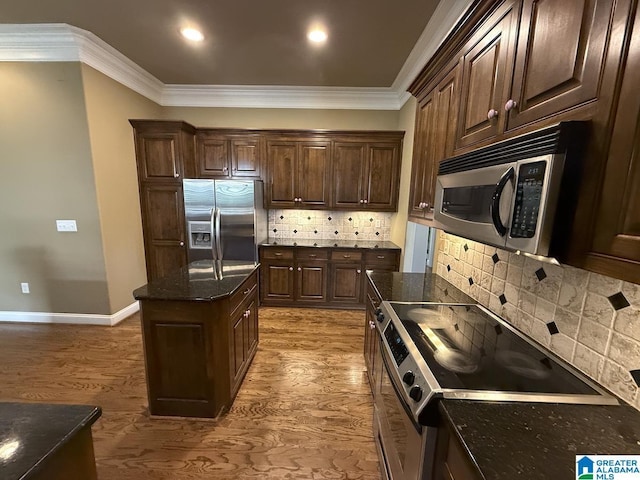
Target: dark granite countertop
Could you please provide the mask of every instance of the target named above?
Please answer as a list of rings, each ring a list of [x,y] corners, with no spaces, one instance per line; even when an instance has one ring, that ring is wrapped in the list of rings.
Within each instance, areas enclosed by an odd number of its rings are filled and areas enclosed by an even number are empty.
[[[430,269],[425,273],[411,273],[376,271],[367,272],[380,296],[383,300],[400,301],[418,301],[448,303],[463,303],[476,304],[476,301],[441,277],[435,274]]]
[[[79,431],[85,426],[93,424],[101,415],[101,409],[95,406],[35,404],[23,403],[0,403],[0,449],[3,453],[0,457],[0,479],[5,480],[25,480],[30,478],[39,471],[47,459],[63,446]]]
[[[565,404],[480,402],[456,400],[441,400],[440,411],[453,427],[454,432],[481,473],[481,478],[489,480],[575,479],[576,455],[591,454],[640,454],[640,412],[627,405],[611,406],[569,405]]]
[[[372,249],[380,248],[383,249],[400,249],[400,247],[389,241],[345,240],[319,239],[296,239],[292,238],[278,239],[269,238],[260,245],[263,246],[311,247],[328,248],[349,248]]]
[[[259,266],[250,262],[222,262],[222,278],[218,278],[214,271],[214,262],[209,260],[193,262],[179,270],[160,279],[155,280],[146,285],[134,290],[133,295],[136,300],[167,300],[190,301],[213,301],[227,296],[234,292]]]

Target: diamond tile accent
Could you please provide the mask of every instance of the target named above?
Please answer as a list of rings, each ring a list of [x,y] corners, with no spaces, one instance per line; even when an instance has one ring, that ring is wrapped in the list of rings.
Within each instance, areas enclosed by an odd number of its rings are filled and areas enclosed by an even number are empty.
[[[334,230],[334,234],[338,235],[336,234],[340,233],[336,230],[335,232]]]
[[[464,247],[465,252],[468,251],[469,248],[467,244],[464,244],[463,249]]]
[[[459,331],[459,327],[458,324],[454,324],[454,327],[455,331]]]
[[[448,272],[452,271],[451,270],[451,266],[450,265],[446,265],[448,266],[446,267]]]
[[[376,232],[375,235],[378,236],[381,234],[378,232]]]
[[[630,306],[630,304],[622,292],[619,292],[615,294],[607,297],[612,306],[616,311]]]
[[[448,296],[449,294],[448,290],[446,287],[443,292],[444,296]]]
[[[499,299],[502,305],[506,304],[507,302],[507,300],[504,294],[501,294],[499,297]]]
[[[497,253],[496,253],[492,255],[492,259],[494,264],[497,264],[500,260],[500,259]]]
[[[473,279],[470,277],[468,278],[469,284],[469,285],[473,285],[474,283]]]
[[[283,218],[284,220],[284,216],[282,214],[279,218],[282,220]]]
[[[314,234],[317,234],[319,232],[316,230],[314,230]]]
[[[633,379],[638,386],[640,386],[640,369],[636,369],[638,370],[631,370],[630,373]]]
[[[373,218],[369,218],[369,221],[372,222],[375,220]]]
[[[496,325],[494,328],[495,331],[497,335],[499,335],[503,333],[503,331],[500,325]]]
[[[298,233],[297,229],[294,229],[293,232],[294,234]]]
[[[560,332],[555,322],[552,321],[552,322],[547,323],[546,325],[551,335],[554,335]]]
[[[536,275],[539,281],[545,280],[544,279],[548,276],[542,267],[535,271],[535,275]]]
[[[329,215],[328,220],[331,221],[332,219],[331,215],[330,217]]]
[[[277,229],[274,228],[273,231],[275,233],[277,233]]]
[[[359,232],[357,231],[356,230],[355,235],[359,235]]]
[[[311,217],[309,216],[306,218],[309,220],[311,220]]]
[[[350,222],[352,222],[352,217],[349,217],[348,220]]]

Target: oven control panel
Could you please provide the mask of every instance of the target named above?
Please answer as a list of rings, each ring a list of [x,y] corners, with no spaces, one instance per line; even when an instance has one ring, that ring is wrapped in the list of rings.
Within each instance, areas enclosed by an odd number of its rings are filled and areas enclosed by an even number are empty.
[[[396,366],[399,367],[407,357],[409,353],[408,349],[394,325],[393,323],[389,323],[383,332],[388,346],[394,358]]]

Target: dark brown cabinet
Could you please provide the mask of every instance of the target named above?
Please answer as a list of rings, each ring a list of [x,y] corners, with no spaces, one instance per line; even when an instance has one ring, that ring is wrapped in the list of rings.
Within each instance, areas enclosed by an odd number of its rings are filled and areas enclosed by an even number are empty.
[[[353,248],[347,249],[264,246],[260,248],[261,276],[260,298],[263,305],[299,306],[310,306],[314,305],[343,308],[361,308],[364,303],[364,286],[365,268],[380,270],[398,271],[399,265],[400,249],[363,249]]]
[[[196,138],[197,160],[196,165],[198,178],[260,178],[261,174],[260,135],[253,135],[237,133],[230,133],[223,130],[212,130],[204,129],[198,131]]]
[[[401,153],[399,143],[369,142],[335,142],[334,147],[333,177],[334,181],[333,195],[331,204],[332,208],[355,210],[370,209],[378,211],[396,211],[399,189],[400,161]]]
[[[595,222],[592,246],[587,256],[585,266],[590,269],[635,283],[640,283],[640,97],[637,90],[640,83],[640,9],[636,16],[632,33],[621,87],[619,104],[615,118],[611,140]]]
[[[378,377],[376,373],[382,366],[378,364],[382,359],[379,354],[380,343],[379,342],[379,335],[376,329],[376,312],[382,300],[377,294],[371,282],[367,277],[366,290],[365,307],[366,311],[364,329],[364,356],[368,379],[374,396],[376,391]]]
[[[149,410],[152,415],[171,415],[215,418],[230,407],[255,354],[258,342],[257,271],[253,271],[230,295],[206,301],[199,298],[161,299],[140,297],[146,374],[148,388]]]
[[[437,428],[435,449],[432,474],[429,478],[436,480],[479,480],[484,477],[474,465],[466,449],[461,443],[457,436],[454,432],[452,427],[440,411],[440,424]]]
[[[131,120],[134,129],[141,209],[147,276],[149,281],[159,278],[186,264],[186,257],[182,187],[182,176],[193,176],[195,151],[194,140],[195,128],[183,122],[174,122],[139,120]]]
[[[425,219],[432,219],[436,178],[439,162],[452,155],[454,147],[455,130],[457,125],[458,105],[459,76],[460,68],[456,62],[442,79],[438,79],[425,97],[420,101],[417,112],[411,179],[412,178],[409,207],[409,218],[420,223]]]
[[[330,187],[330,160],[331,146],[329,141],[296,141],[268,139],[267,144],[267,164],[266,207],[271,208],[327,208],[329,203]]]

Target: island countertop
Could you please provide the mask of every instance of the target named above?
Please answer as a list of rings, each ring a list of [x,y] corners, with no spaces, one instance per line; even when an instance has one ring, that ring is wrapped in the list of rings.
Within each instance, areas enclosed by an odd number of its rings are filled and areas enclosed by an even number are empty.
[[[101,410],[98,406],[37,404],[25,403],[0,403],[0,447],[3,451],[0,461],[0,477],[4,480],[26,480],[40,473],[46,466],[48,459],[52,457],[74,437],[81,429],[94,423],[101,415]]]
[[[216,262],[209,260],[194,262],[162,278],[153,281],[135,290],[132,294],[136,300],[163,300],[196,301],[213,301],[228,296],[234,292],[260,265],[250,262]]]

